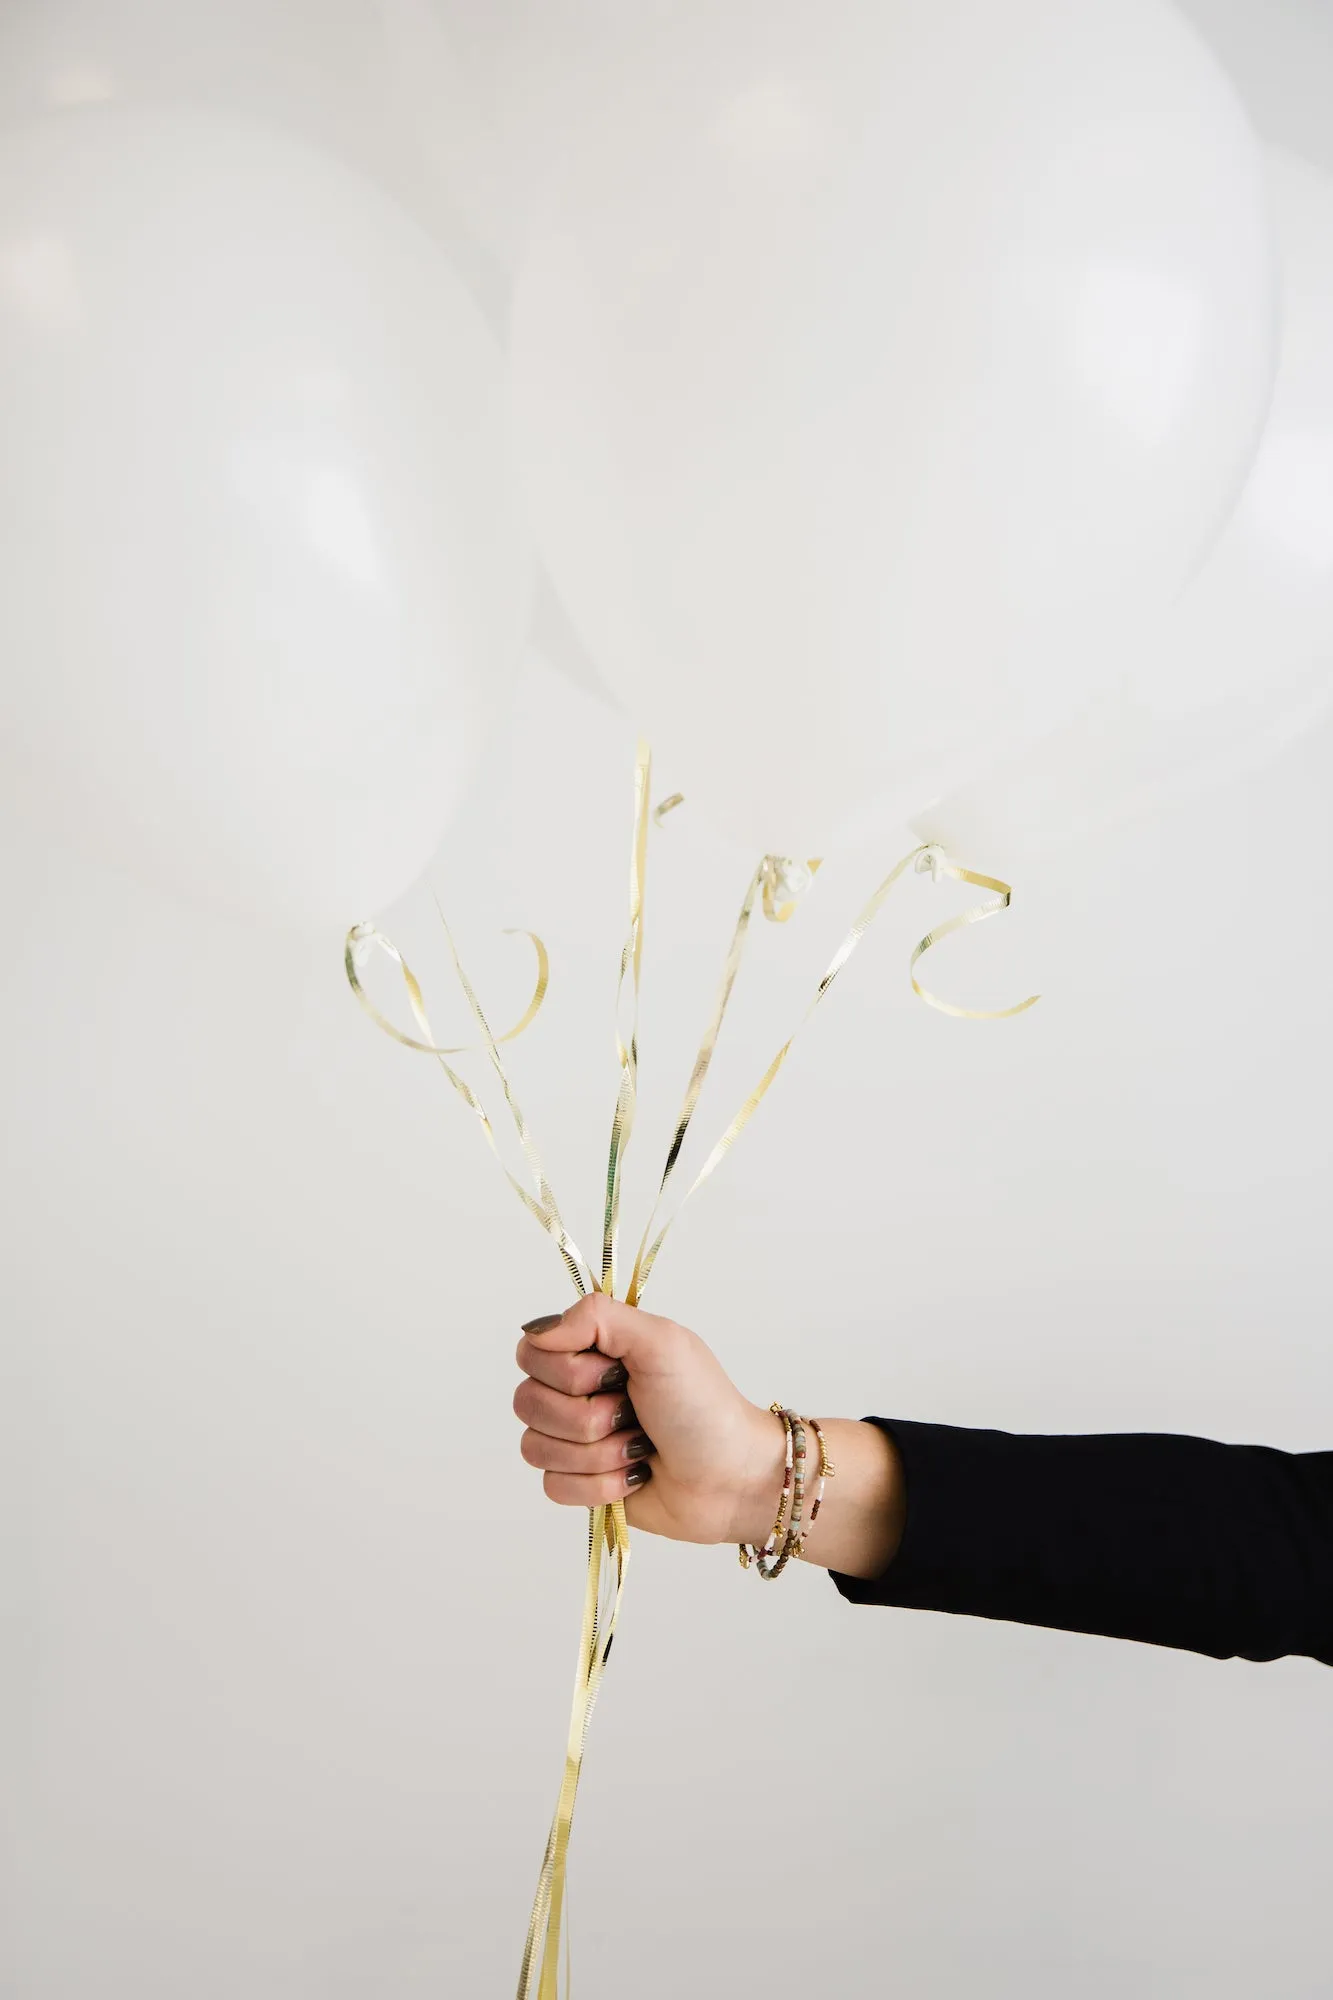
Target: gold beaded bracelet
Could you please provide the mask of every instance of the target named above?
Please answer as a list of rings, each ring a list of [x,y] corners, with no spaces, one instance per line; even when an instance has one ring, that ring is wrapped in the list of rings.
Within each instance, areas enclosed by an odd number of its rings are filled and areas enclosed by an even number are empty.
[[[769,1408],[784,1424],[786,1447],[783,1483],[775,1525],[762,1550],[739,1544],[739,1561],[744,1570],[754,1566],[763,1580],[775,1580],[793,1557],[800,1559],[804,1553],[804,1538],[817,1519],[824,1497],[826,1480],[835,1471],[829,1459],[824,1432],[816,1420],[804,1418],[775,1402]],[[818,1478],[808,1524],[804,1520],[807,1444],[807,1427],[814,1432],[819,1448]],[[789,1500],[791,1509],[785,1535],[783,1531]]]
[[[807,1433],[803,1422],[794,1411],[771,1405],[782,1418],[791,1438],[792,1461],[791,1504],[787,1533],[779,1551],[769,1559],[757,1558],[755,1566],[763,1580],[774,1580],[782,1573],[793,1554],[799,1550],[803,1527]]]

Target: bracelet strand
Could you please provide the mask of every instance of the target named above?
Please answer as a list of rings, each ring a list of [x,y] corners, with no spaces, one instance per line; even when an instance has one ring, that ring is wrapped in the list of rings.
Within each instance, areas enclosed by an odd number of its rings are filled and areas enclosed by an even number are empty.
[[[799,1550],[803,1526],[807,1435],[803,1421],[794,1411],[775,1404],[770,1406],[782,1419],[790,1436],[793,1467],[790,1517],[786,1536],[776,1554],[756,1561],[757,1572],[766,1581],[774,1580],[781,1575],[794,1554]]]
[[[769,1409],[783,1422],[785,1434],[785,1459],[783,1480],[774,1527],[762,1549],[756,1549],[745,1543],[739,1544],[739,1561],[742,1569],[749,1569],[752,1563],[758,1567],[773,1557],[785,1544],[783,1531],[788,1503],[793,1489],[794,1467],[794,1435],[793,1426],[787,1412],[775,1402]]]
[[[819,1447],[819,1463],[817,1481],[806,1534],[814,1527],[823,1503],[827,1478],[834,1475],[835,1469],[829,1459],[826,1438],[822,1427],[816,1419],[808,1418],[804,1421],[814,1433]],[[801,1545],[795,1552],[798,1557],[804,1557],[804,1534],[801,1539]]]
[[[784,1424],[785,1454],[783,1479],[775,1525],[762,1549],[743,1543],[739,1545],[739,1562],[743,1570],[753,1567],[764,1580],[771,1581],[780,1576],[790,1560],[803,1558],[805,1538],[817,1519],[824,1500],[826,1482],[835,1470],[829,1458],[825,1434],[817,1420],[804,1418],[794,1411],[774,1402],[769,1409]],[[818,1472],[808,1522],[805,1517],[806,1475],[808,1432],[813,1432],[818,1445]]]

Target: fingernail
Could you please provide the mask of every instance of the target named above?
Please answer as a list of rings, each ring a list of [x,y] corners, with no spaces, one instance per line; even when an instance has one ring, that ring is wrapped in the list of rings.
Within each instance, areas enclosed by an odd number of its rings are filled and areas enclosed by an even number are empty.
[[[627,1400],[620,1404],[613,1425],[613,1431],[618,1431],[637,1424],[637,1417],[631,1402]]]
[[[625,1448],[625,1458],[631,1461],[643,1459],[651,1455],[655,1451],[651,1440],[645,1434],[640,1434],[629,1440]]]
[[[599,1388],[604,1391],[608,1391],[623,1388],[627,1385],[628,1379],[627,1370],[623,1362],[617,1362],[605,1372],[600,1381]]]
[[[521,1329],[527,1336],[537,1336],[549,1331],[561,1323],[564,1313],[543,1315],[523,1324]]]
[[[652,1466],[646,1462],[635,1465],[626,1475],[625,1484],[628,1489],[639,1487],[648,1482],[652,1476]]]

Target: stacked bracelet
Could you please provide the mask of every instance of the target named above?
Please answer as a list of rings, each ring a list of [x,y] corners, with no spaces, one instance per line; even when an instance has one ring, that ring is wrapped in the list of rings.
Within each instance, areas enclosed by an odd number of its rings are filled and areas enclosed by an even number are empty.
[[[769,1408],[784,1424],[786,1447],[783,1481],[775,1526],[761,1550],[742,1543],[739,1548],[740,1567],[747,1569],[753,1565],[764,1580],[775,1580],[793,1557],[800,1559],[804,1552],[804,1537],[816,1520],[823,1501],[826,1478],[833,1472],[822,1427],[814,1420],[801,1418],[797,1413],[774,1402]],[[818,1478],[808,1524],[804,1516],[806,1482],[807,1428],[814,1432],[819,1448]]]
[[[741,1568],[747,1569],[754,1563],[764,1575],[764,1566],[778,1551],[785,1550],[784,1525],[788,1502],[792,1494],[794,1470],[794,1429],[789,1414],[776,1403],[770,1406],[772,1413],[780,1418],[784,1425],[786,1445],[784,1475],[774,1527],[762,1549],[755,1549],[746,1544],[739,1544],[739,1557]]]
[[[793,1554],[799,1550],[803,1525],[807,1436],[804,1423],[795,1412],[775,1404],[770,1407],[784,1422],[789,1440],[791,1503],[787,1533],[776,1553],[758,1557],[755,1564],[758,1574],[765,1580],[774,1580],[782,1573]]]
[[[819,1466],[817,1483],[808,1526],[813,1529],[823,1503],[827,1478],[833,1474],[834,1469],[829,1458],[824,1431],[816,1419],[807,1419],[808,1426],[815,1434],[819,1448]],[[802,1555],[804,1546],[795,1553]]]

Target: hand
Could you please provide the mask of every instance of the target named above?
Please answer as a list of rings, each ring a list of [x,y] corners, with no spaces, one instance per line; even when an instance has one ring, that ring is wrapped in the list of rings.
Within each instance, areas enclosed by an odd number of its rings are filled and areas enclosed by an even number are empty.
[[[525,1377],[514,1397],[514,1412],[526,1426],[520,1448],[526,1461],[544,1471],[547,1496],[560,1504],[585,1507],[623,1500],[632,1525],[684,1542],[763,1544],[774,1525],[785,1457],[785,1431],[778,1417],[743,1397],[704,1342],[682,1326],[596,1294],[563,1313],[528,1322],[516,1356]],[[886,1434],[864,1423],[823,1420],[835,1473],[806,1551],[809,1560],[861,1576],[878,1575],[896,1551],[905,1512],[901,1464]]]
[[[757,1537],[762,1542],[772,1524],[785,1449],[781,1422],[740,1395],[704,1342],[683,1327],[595,1294],[563,1314],[529,1322],[516,1356],[526,1378],[514,1396],[514,1411],[527,1426],[520,1447],[525,1460],[545,1471],[545,1491],[557,1503],[586,1507],[625,1499],[632,1523],[673,1539],[703,1543],[748,1539],[755,1524],[748,1498],[756,1484],[764,1490],[769,1519]]]

